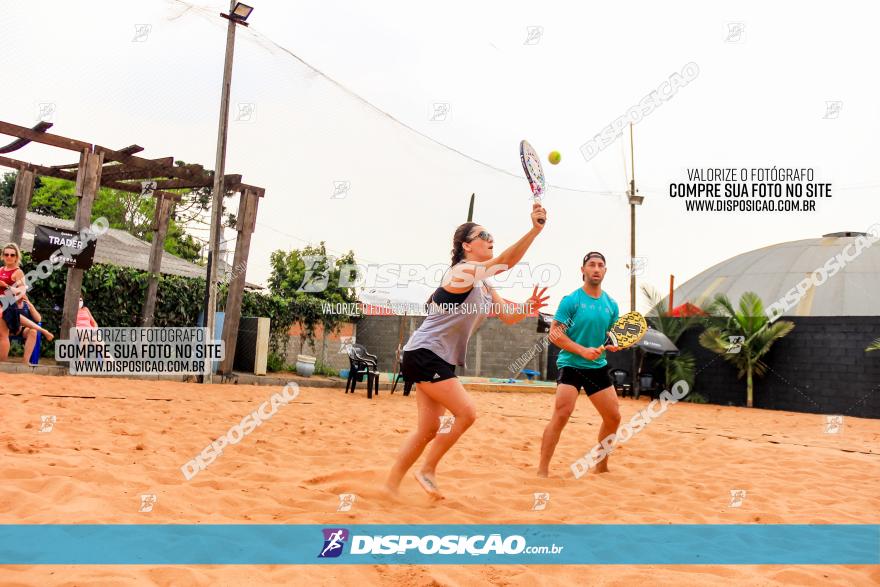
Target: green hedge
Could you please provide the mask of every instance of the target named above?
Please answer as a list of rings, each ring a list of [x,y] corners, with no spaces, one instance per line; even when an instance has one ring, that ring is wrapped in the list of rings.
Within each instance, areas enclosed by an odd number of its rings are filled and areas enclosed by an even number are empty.
[[[145,298],[148,279],[148,274],[134,269],[105,264],[95,264],[83,275],[83,294],[84,302],[100,326],[113,327],[126,327],[139,326],[143,302]],[[164,275],[160,277],[154,321],[155,326],[195,326],[202,301],[205,280]],[[67,268],[62,268],[52,273],[48,278],[35,281],[27,294],[41,315],[43,326],[57,336],[67,337],[60,332],[67,275]],[[29,253],[23,252],[22,268],[26,273],[34,267]],[[43,345],[42,354],[51,356],[54,345]]]
[[[83,276],[83,301],[101,327],[139,327],[148,280],[148,272],[106,264],[94,264]],[[195,326],[203,304],[205,279],[163,275],[159,279],[154,325],[160,327]],[[312,310],[275,295],[244,291],[241,316],[263,316],[271,319],[271,349],[284,349],[291,324],[311,317]],[[41,315],[44,326],[56,336],[60,334],[67,269],[63,268],[52,273],[48,278],[36,281],[28,295]],[[22,267],[26,274],[35,266],[29,253],[23,252]],[[220,288],[218,295],[220,309],[225,306],[227,287],[224,283]],[[53,356],[54,344],[42,345],[42,356]]]

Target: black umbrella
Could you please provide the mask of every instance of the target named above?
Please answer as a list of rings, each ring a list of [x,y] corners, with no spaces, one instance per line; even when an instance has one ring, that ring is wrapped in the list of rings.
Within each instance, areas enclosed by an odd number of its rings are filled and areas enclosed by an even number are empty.
[[[667,356],[678,356],[679,350],[671,340],[666,335],[659,331],[652,328],[649,328],[643,338],[636,345],[646,352]]]

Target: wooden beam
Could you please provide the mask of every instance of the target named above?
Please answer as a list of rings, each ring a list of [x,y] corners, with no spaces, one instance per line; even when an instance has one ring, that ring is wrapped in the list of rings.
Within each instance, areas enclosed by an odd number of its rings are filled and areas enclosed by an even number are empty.
[[[76,180],[76,174],[69,172],[56,169],[11,158],[0,156],[0,166],[18,169],[27,169],[41,175],[74,181]]]
[[[0,156],[0,166],[10,167],[16,169],[25,169],[33,171],[38,175],[63,179],[70,181],[76,182],[78,175],[67,171],[30,163],[6,157]],[[127,184],[123,182],[107,181],[102,183],[102,186],[132,193],[141,193],[141,185]],[[160,190],[156,190],[153,195],[158,198],[168,198],[178,202],[182,199],[181,195]]]
[[[143,151],[145,149],[137,145],[132,145],[119,151],[128,154],[132,154]],[[76,169],[79,165],[79,163],[75,163],[71,164],[52,166],[53,168],[60,169]]]
[[[4,134],[17,137],[21,139],[26,139],[30,142],[35,142],[69,150],[80,152],[84,150],[92,151],[92,144],[61,136],[43,132],[33,129],[0,121],[0,134]]]
[[[133,167],[123,164],[116,163],[112,165],[106,165],[102,173],[102,179],[123,180],[142,180],[169,177],[191,178],[200,179],[205,175],[203,168],[199,165],[190,165],[175,167],[173,156],[149,160],[155,163],[153,167]],[[75,169],[78,164],[68,164],[70,165],[53,166],[54,169]],[[211,181],[210,176],[206,176],[203,181]]]
[[[157,189],[178,189],[193,188],[208,187],[213,185],[213,179],[209,177],[202,179],[179,179],[157,180]],[[235,183],[240,183],[242,175],[225,175],[225,181]]]
[[[19,138],[18,139],[8,144],[0,149],[0,153],[6,154],[17,150],[25,146],[31,142],[31,139]],[[48,129],[52,127],[53,123],[41,121],[29,130],[39,133],[43,133]]]
[[[132,171],[139,170],[149,170],[155,167],[157,161],[139,157],[132,154],[143,149],[137,145],[132,145],[121,150],[116,150],[94,144],[44,132],[47,127],[39,124],[32,129],[6,122],[0,120],[0,134],[6,134],[26,141],[22,146],[28,142],[35,142],[82,153],[85,151],[103,154],[103,161],[114,161],[126,165]],[[175,168],[173,165],[162,169],[170,177],[181,179],[199,179],[210,178],[213,183],[212,175],[207,172],[200,165],[189,165]],[[238,182],[234,185],[224,187],[229,191],[249,191],[262,198],[266,189]],[[73,166],[66,165],[55,168],[53,172],[39,171],[40,174],[52,177],[60,177],[56,173]],[[103,182],[103,185],[126,191],[133,191],[130,187],[124,188]],[[14,147],[19,141],[15,141],[5,148]],[[174,195],[162,194],[161,197],[169,197]],[[66,175],[61,178],[70,179]],[[17,163],[16,168],[21,167]]]
[[[135,156],[129,152],[141,149],[136,144],[121,150],[116,150],[98,145],[43,132],[39,132],[28,128],[6,122],[0,120],[0,134],[6,134],[39,143],[80,152],[85,151],[103,153],[105,161],[116,161],[135,168],[148,169],[154,165],[152,160]],[[173,167],[169,169],[169,174],[174,177],[179,177]],[[189,172],[180,172],[188,175]]]
[[[141,152],[145,149],[137,144],[133,144],[120,150],[120,152],[130,155]]]
[[[265,193],[265,188],[263,188],[239,182],[233,185],[224,184],[225,190],[233,192],[240,192],[249,191],[253,193],[258,197],[263,197]]]
[[[156,163],[154,167],[150,168],[132,168],[128,166],[119,164],[111,166],[106,166],[102,175],[105,179],[122,180],[151,179],[170,176],[168,172],[173,166],[173,157],[166,157],[168,158],[154,159]]]
[[[107,181],[102,183],[102,187],[106,187],[131,193],[142,193],[142,186],[139,184],[135,184],[113,181]],[[178,202],[182,200],[182,195],[156,189],[153,194],[155,198],[166,198]]]

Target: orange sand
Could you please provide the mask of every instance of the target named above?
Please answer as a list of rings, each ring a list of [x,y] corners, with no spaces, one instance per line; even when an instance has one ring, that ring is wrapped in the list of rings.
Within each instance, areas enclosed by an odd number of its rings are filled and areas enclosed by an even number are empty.
[[[573,479],[567,465],[589,449],[598,432],[598,415],[583,396],[559,445],[549,480],[535,478],[540,436],[552,406],[552,394],[475,392],[479,420],[441,464],[438,480],[447,500],[432,504],[410,476],[403,482],[401,503],[390,503],[377,491],[405,434],[415,423],[416,398],[384,393],[368,402],[362,389],[353,397],[337,389],[302,388],[300,396],[187,483],[178,468],[279,389],[257,386],[220,386],[113,379],[0,375],[0,482],[0,523],[536,523],[880,523],[880,421],[847,417],[841,435],[825,434],[823,416],[679,403],[612,455],[610,474]],[[1,585],[405,585],[860,585],[880,583],[880,567],[832,566],[642,566],[186,566],[0,566]],[[533,492],[550,492],[550,503],[545,511],[531,511]],[[336,513],[341,492],[359,496],[351,512]],[[139,513],[141,493],[158,495],[152,513]],[[623,421],[646,404],[644,400],[623,400]],[[731,489],[748,491],[741,508],[729,508]],[[58,417],[52,432],[40,433],[40,414]]]

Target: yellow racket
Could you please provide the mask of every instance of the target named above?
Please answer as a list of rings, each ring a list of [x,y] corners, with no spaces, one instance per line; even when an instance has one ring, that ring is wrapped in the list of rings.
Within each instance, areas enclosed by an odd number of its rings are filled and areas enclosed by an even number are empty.
[[[638,343],[644,336],[648,328],[645,318],[639,312],[629,312],[618,319],[607,334],[604,346],[613,346],[623,349],[628,348]]]

